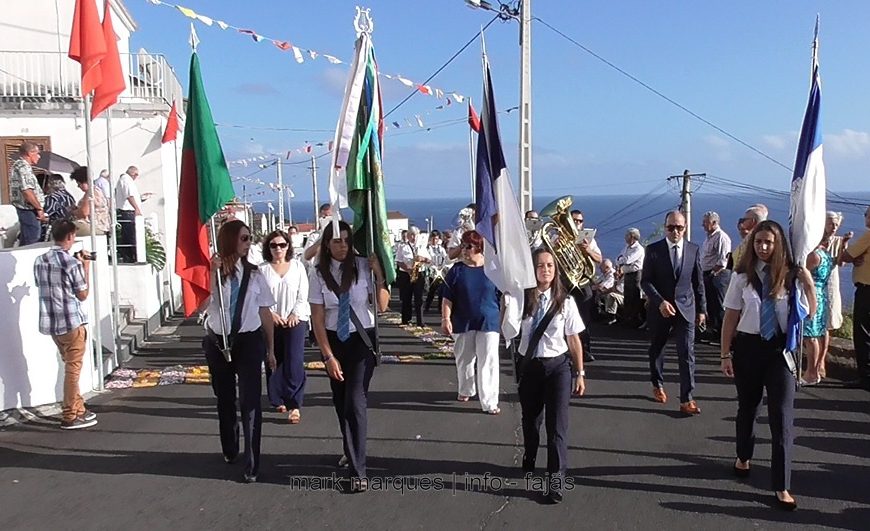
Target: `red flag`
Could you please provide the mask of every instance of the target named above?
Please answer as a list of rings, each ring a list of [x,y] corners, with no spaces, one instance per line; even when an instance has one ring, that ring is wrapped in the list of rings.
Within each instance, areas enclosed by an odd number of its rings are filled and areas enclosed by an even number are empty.
[[[290,42],[273,40],[273,44],[277,47],[283,51],[289,50],[291,48],[291,44],[289,43]]]
[[[179,127],[176,105],[177,104],[173,101],[162,139],[162,144],[176,140]]]
[[[100,62],[106,54],[106,45],[97,10],[95,0],[76,0],[68,57],[81,64],[81,91],[83,96],[91,93],[102,81]]]
[[[111,16],[111,8],[108,0],[104,4],[104,16],[102,24],[102,31],[106,50],[106,54],[100,64],[102,81],[95,89],[91,116],[92,120],[105,110],[116,103],[118,97],[126,88],[125,80],[117,45],[117,36],[114,31]]]
[[[304,149],[305,152],[307,153],[311,153],[313,148],[310,144],[307,144]]]
[[[478,115],[475,111],[469,99],[468,110],[468,122],[470,126],[474,131],[479,133],[481,128],[480,120]]]

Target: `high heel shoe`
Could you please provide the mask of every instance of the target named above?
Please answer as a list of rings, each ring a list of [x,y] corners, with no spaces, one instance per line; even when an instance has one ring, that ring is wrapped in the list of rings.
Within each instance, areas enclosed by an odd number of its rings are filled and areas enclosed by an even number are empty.
[[[733,466],[733,472],[736,477],[740,478],[744,478],[749,477],[751,469],[749,465],[749,461],[743,462],[738,458],[735,462]],[[747,467],[745,468],[738,467],[738,463],[743,464]]]
[[[797,508],[797,502],[793,497],[791,501],[786,501],[780,498],[780,492],[775,492],[776,504],[778,508],[787,511],[795,511]]]

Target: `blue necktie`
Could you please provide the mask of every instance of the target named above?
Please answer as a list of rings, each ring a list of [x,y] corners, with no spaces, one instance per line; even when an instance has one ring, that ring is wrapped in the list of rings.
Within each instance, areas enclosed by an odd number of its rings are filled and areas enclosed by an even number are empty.
[[[770,293],[771,289],[771,276],[769,272],[769,266],[765,266],[764,269],[765,276],[762,282],[762,299],[760,321],[760,332],[763,339],[768,340],[772,339],[775,335],[778,329],[778,325],[776,313],[776,304]]]
[[[337,330],[337,336],[340,341],[345,342],[350,336],[350,304],[349,291],[346,291],[339,296],[339,304]]]
[[[547,298],[545,294],[541,293],[538,298],[538,307],[534,316],[532,326],[530,330],[531,335],[537,329],[542,320],[543,320],[547,310]],[[535,358],[540,350],[540,342],[539,342],[535,352],[531,354]]]
[[[236,305],[237,305],[240,288],[240,282],[236,273],[230,280],[230,317],[232,320],[235,315]]]

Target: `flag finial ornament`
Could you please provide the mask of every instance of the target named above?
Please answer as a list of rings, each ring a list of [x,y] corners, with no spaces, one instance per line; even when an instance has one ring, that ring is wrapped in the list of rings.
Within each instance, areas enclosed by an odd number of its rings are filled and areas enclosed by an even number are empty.
[[[372,34],[374,27],[373,19],[372,19],[369,8],[363,8],[359,6],[356,6],[356,15],[354,21],[354,26],[358,37],[364,33],[368,35]]]
[[[193,52],[196,52],[198,45],[200,42],[193,23],[191,21],[190,26],[190,35],[188,41],[191,47]]]

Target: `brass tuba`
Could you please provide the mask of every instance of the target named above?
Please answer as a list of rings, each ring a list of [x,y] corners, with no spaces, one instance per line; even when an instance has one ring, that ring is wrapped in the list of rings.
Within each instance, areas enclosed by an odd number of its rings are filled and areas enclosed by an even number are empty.
[[[541,239],[544,245],[553,255],[567,279],[568,289],[575,288],[582,288],[589,284],[595,275],[595,265],[592,259],[577,246],[577,239],[579,234],[569,213],[573,202],[571,196],[565,196],[550,203],[541,210],[541,218],[550,218],[543,225],[541,229]]]

